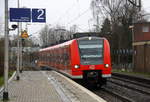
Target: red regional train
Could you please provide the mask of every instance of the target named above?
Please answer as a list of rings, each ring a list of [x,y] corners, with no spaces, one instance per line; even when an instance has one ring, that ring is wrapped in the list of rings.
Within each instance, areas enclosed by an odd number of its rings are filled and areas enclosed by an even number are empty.
[[[110,46],[108,40],[104,38],[99,37],[95,37],[89,36],[91,37],[84,37],[75,39],[50,47],[45,48],[40,50],[39,53],[39,57],[38,66],[42,68],[43,67],[53,68],[54,69],[74,79],[82,79],[86,82],[95,83],[101,85],[106,84],[106,79],[110,77],[111,77],[111,65],[110,50]]]

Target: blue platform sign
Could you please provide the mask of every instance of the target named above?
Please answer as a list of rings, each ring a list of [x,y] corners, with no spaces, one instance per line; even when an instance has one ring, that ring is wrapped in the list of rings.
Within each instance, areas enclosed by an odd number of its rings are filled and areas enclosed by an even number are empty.
[[[42,22],[40,23],[45,22],[46,22],[46,10],[44,9],[32,9],[32,22]]]
[[[10,8],[10,22],[31,22],[31,9],[29,8]]]

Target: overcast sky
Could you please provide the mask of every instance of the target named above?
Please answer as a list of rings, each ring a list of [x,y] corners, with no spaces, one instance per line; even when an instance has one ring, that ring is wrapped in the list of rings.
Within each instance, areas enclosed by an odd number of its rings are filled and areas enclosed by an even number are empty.
[[[64,26],[68,29],[69,29],[69,27],[75,24],[79,26],[79,31],[86,31],[90,28],[88,27],[92,27],[92,25],[89,26],[88,23],[92,17],[92,14],[90,8],[90,4],[91,0],[20,0],[20,7],[35,8],[45,8],[46,10],[46,21],[47,19],[46,23],[50,25],[49,26],[53,27],[57,24]],[[33,24],[29,25],[28,24],[29,34],[34,34],[34,33],[39,31],[45,24],[43,23],[31,23]],[[4,11],[5,10],[1,8],[4,8],[4,0],[0,0],[0,8],[1,6],[0,13],[0,25],[3,25],[4,23],[3,17]],[[150,0],[142,0],[143,4],[143,8],[148,12],[150,13]],[[17,7],[17,0],[9,0],[9,7]],[[13,33],[15,33],[14,31]],[[81,15],[83,16],[80,16]]]

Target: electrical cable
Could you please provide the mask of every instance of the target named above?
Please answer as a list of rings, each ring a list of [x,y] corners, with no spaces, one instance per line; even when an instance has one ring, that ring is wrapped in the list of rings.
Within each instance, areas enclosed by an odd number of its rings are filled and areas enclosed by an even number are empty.
[[[68,8],[65,12],[66,13],[64,13],[60,16],[59,17],[56,21],[55,23],[52,24],[58,23],[62,18],[63,18],[65,17],[63,16],[68,14],[68,13],[72,8],[73,6],[74,8],[74,4]]]
[[[68,22],[67,25],[68,25],[75,21],[85,14],[89,11],[89,8],[87,9],[79,15],[73,19]]]

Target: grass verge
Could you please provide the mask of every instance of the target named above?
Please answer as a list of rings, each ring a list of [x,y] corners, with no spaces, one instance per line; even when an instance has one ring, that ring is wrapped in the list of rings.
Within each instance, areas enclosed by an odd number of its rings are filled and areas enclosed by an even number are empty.
[[[0,85],[1,87],[4,83],[4,76],[2,76],[4,75],[0,76]],[[8,76],[9,78],[13,75],[14,71],[9,71]]]

